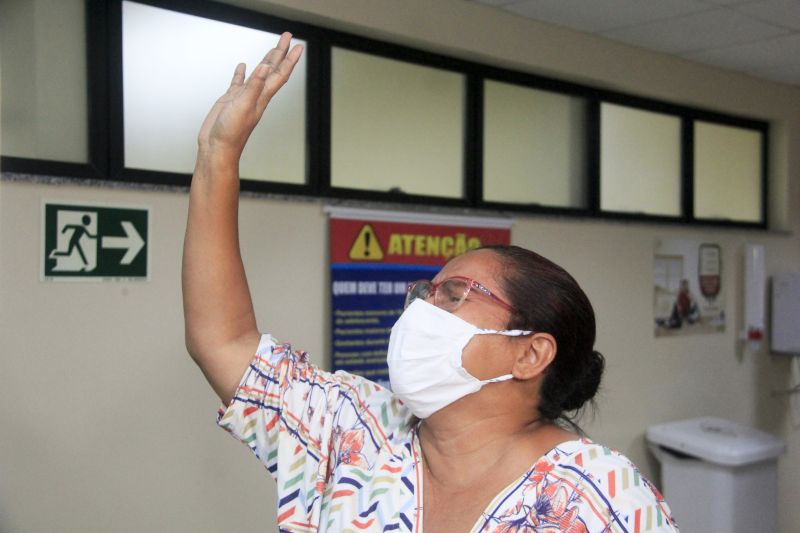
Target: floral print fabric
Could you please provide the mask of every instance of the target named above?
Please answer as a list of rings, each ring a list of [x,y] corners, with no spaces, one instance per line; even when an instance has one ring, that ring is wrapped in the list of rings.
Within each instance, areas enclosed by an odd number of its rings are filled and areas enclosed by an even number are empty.
[[[497,533],[516,532],[564,532],[573,533],[619,531],[635,533],[648,531],[671,532],[677,531],[669,509],[658,490],[647,481],[633,464],[619,453],[584,438],[560,444],[538,460],[532,469],[516,484],[499,495],[484,513],[481,526],[473,531]]]
[[[278,483],[277,522],[281,532],[422,531],[423,524],[421,452],[413,416],[391,392],[366,379],[343,372],[327,373],[310,364],[306,354],[265,335],[229,406],[219,411],[218,424],[248,446]],[[472,533],[541,532],[677,532],[664,499],[623,455],[585,439],[564,442],[543,456],[528,471],[494,498],[471,529]]]

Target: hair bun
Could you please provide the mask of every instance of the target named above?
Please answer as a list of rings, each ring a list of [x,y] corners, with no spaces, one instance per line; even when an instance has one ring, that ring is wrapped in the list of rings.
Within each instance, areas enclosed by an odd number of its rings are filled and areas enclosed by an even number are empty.
[[[586,357],[584,363],[579,367],[579,371],[573,377],[569,393],[565,396],[561,407],[566,411],[572,411],[580,409],[587,402],[593,399],[597,392],[600,384],[605,365],[605,358],[599,351],[592,351],[590,356]]]

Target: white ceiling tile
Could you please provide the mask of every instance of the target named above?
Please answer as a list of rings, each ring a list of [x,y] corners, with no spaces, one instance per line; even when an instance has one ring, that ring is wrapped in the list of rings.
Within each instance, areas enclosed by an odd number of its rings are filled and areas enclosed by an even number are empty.
[[[601,33],[604,36],[644,48],[675,54],[697,51],[756,41],[786,34],[787,30],[748,17],[730,9],[720,8],[661,21],[652,22],[629,28]]]
[[[800,30],[800,1],[796,0],[763,0],[757,3],[750,3],[737,6],[734,9],[742,13],[753,17],[779,26],[796,30]]]
[[[683,54],[685,58],[699,62],[713,64],[733,69],[738,69],[750,71],[756,69],[773,69],[789,65],[800,64],[800,34],[797,33],[759,41],[751,43],[691,53]]]
[[[505,10],[527,17],[586,32],[598,32],[627,27],[648,22],[709,9],[709,5],[699,0],[606,0],[602,1],[570,0],[525,0],[504,6]]]
[[[585,32],[596,33],[643,48],[679,55],[691,60],[744,72],[762,78],[799,85],[800,55],[800,0],[466,0],[538,20]]]

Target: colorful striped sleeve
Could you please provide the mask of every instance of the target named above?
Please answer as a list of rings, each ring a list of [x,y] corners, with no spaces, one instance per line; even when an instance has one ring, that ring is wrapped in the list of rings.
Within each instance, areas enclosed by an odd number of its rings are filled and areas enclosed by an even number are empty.
[[[320,504],[336,462],[371,463],[380,448],[387,444],[384,429],[372,409],[377,401],[390,394],[368,380],[343,372],[333,374],[322,370],[310,363],[305,352],[292,350],[291,345],[278,343],[273,337],[265,334],[230,404],[218,413],[218,424],[250,448],[277,482],[279,520],[295,519],[312,527],[319,518]]]
[[[217,421],[220,426],[248,446],[276,479],[279,466],[278,455],[282,446],[302,447],[309,467],[316,471],[327,457],[330,444],[331,417],[325,415],[336,406],[336,399],[329,394],[329,384],[333,375],[322,371],[309,362],[306,352],[292,350],[290,344],[280,344],[270,335],[263,335],[255,355],[246,371],[230,404],[219,412]]]

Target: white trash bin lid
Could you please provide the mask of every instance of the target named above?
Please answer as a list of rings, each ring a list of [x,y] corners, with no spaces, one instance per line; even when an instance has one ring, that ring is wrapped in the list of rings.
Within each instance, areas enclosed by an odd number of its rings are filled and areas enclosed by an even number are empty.
[[[728,420],[714,417],[703,417],[694,419],[671,422],[649,427],[646,434],[647,440],[655,444],[716,464],[731,466],[739,466],[775,458],[785,450],[784,442],[772,435]]]

